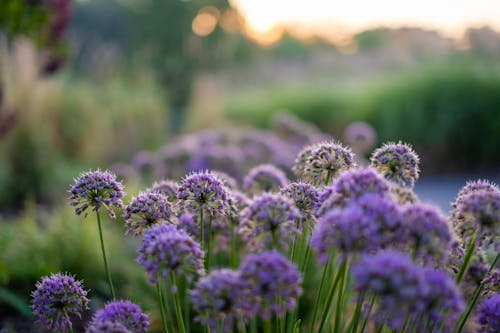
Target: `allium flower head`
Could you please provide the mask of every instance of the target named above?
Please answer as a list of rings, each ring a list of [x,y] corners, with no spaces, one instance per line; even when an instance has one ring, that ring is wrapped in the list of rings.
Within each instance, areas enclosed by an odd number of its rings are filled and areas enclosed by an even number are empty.
[[[292,200],[280,194],[265,193],[254,198],[249,206],[241,212],[240,232],[247,243],[252,250],[257,251],[273,246],[279,246],[284,250],[288,249],[289,245],[299,231],[297,225],[301,216],[300,212],[295,206]],[[278,240],[279,244],[274,243]]]
[[[194,319],[204,325],[207,325],[215,331],[219,320],[224,322],[224,332],[232,332],[234,323],[238,323],[239,320],[247,321],[254,310],[255,306],[252,301],[253,297],[247,284],[241,277],[239,273],[228,269],[219,269],[211,272],[205,277],[199,280],[194,288],[191,292],[191,302],[195,310],[198,314]]]
[[[75,179],[75,184],[69,189],[71,205],[75,207],[75,212],[78,216],[85,211],[85,218],[88,214],[87,209],[90,208],[94,211],[100,212],[103,206],[111,218],[115,218],[115,214],[111,207],[113,206],[119,209],[123,208],[122,199],[124,194],[122,184],[116,180],[116,176],[112,173],[108,171],[102,171],[98,170],[83,173]]]
[[[317,184],[323,184],[328,180],[328,184],[333,179],[343,172],[348,170],[356,166],[354,159],[354,155],[350,149],[341,145],[342,144],[331,141],[329,142],[325,142],[315,145],[307,161],[305,169],[305,176],[312,179]],[[331,179],[327,179],[329,174]]]
[[[202,210],[213,216],[218,215],[227,215],[229,210],[227,190],[220,179],[216,176],[209,172],[205,171],[191,174],[185,178],[179,189],[177,196],[180,209],[191,211],[197,213]]]
[[[408,187],[413,187],[419,175],[419,158],[418,156],[409,145],[400,142],[396,144],[390,142],[375,150],[371,157],[371,165],[375,168],[387,179],[401,186]]]
[[[184,275],[190,281],[199,276],[204,275],[203,252],[200,248],[200,244],[194,240],[183,230],[178,229],[175,225],[160,224],[148,229],[144,234],[142,244],[138,249],[139,255],[137,260],[145,269],[148,275],[151,283],[156,283],[158,274],[166,279],[170,278],[170,270],[179,276]]]
[[[177,182],[170,180],[160,180],[162,181],[154,182],[153,184],[150,188],[145,191],[146,192],[156,192],[162,194],[166,196],[168,201],[171,202],[175,202],[177,199],[177,192],[179,188],[179,184]]]
[[[286,185],[288,181],[284,172],[273,165],[269,164],[262,164],[251,169],[245,177],[243,181],[243,185],[245,190],[250,193],[257,194],[264,192],[275,192]]]
[[[253,255],[251,254],[244,258],[240,267],[240,273],[241,277],[249,286],[252,293],[256,298],[257,306],[256,310],[258,315],[265,319],[269,319],[274,314],[278,317],[283,317],[286,312],[294,309],[297,303],[297,298],[302,294],[301,285],[301,277],[296,266],[278,252],[274,251]]]
[[[405,207],[402,213],[405,228],[408,233],[408,245],[414,256],[426,264],[442,263],[450,250],[452,241],[454,236],[448,221],[438,210],[431,206],[422,204],[415,204]]]
[[[317,145],[318,144],[313,144],[305,147],[299,152],[294,162],[294,164],[292,168],[293,173],[299,178],[304,178],[308,181],[312,181],[312,179],[306,177],[308,176],[308,175],[306,171],[306,167],[309,159]]]
[[[467,194],[459,199],[456,214],[454,214],[453,225],[457,234],[467,243],[476,232],[478,245],[490,243],[497,245],[500,232],[500,191],[494,191],[480,190]]]
[[[144,231],[152,226],[161,222],[170,220],[172,213],[171,203],[168,200],[166,196],[157,192],[148,192],[144,193],[140,193],[137,197],[133,198],[130,204],[126,206],[125,215],[124,213],[126,234],[134,236],[141,236],[144,232]]]
[[[86,329],[85,333],[134,333],[126,328],[125,326],[118,322],[104,321],[103,322],[99,322],[91,325]]]
[[[135,333],[143,333],[147,332],[149,324],[148,315],[143,313],[140,307],[136,304],[127,300],[120,300],[107,303],[104,308],[96,312],[92,321],[91,326],[98,327],[99,323],[109,323],[109,322],[122,325],[129,331]]]
[[[74,316],[80,318],[82,312],[86,309],[88,304],[87,293],[83,288],[81,282],[74,279],[72,276],[59,273],[54,274],[49,277],[43,277],[41,281],[36,283],[36,289],[32,294],[32,306],[33,312],[36,318],[36,323],[51,331],[64,332],[70,332],[72,325],[70,316]]]
[[[479,313],[477,321],[480,325],[478,332],[483,333],[496,333],[500,332],[500,294],[496,294],[483,301],[479,309]]]
[[[372,149],[377,139],[377,135],[374,128],[369,124],[365,122],[353,122],[348,125],[344,131],[344,137],[347,143],[354,148],[357,152],[366,152]]]
[[[487,180],[478,180],[474,181],[467,181],[465,186],[461,188],[457,195],[457,200],[455,206],[457,205],[461,198],[473,192],[481,191],[494,192],[499,192],[500,188],[495,184]]]
[[[318,209],[320,192],[317,188],[308,183],[300,182],[291,183],[281,190],[281,194],[293,200],[296,206],[300,211],[303,217],[306,218],[311,219],[315,211]]]

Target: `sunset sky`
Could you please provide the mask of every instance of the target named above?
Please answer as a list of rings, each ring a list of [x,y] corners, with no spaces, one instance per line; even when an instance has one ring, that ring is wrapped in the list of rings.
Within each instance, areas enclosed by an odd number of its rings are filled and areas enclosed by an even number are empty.
[[[479,26],[487,24],[500,31],[500,0],[420,0],[416,1],[400,0],[287,0],[231,0],[232,4],[239,9],[246,19],[250,28],[257,34],[263,34],[279,26],[295,26],[308,27],[313,31],[318,32],[323,35],[346,34],[381,25],[388,26],[421,26],[425,28],[437,29],[452,37],[459,37],[467,26]]]

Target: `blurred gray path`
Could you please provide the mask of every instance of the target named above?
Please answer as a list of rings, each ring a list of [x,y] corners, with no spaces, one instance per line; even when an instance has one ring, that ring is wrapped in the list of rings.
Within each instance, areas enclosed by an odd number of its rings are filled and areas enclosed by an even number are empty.
[[[472,180],[485,179],[500,185],[500,175],[474,174],[476,175],[444,175],[422,176],[417,182],[415,186],[415,192],[423,202],[433,204],[441,208],[446,215],[451,210],[451,204],[455,199],[456,195],[461,188],[465,185],[468,180]]]

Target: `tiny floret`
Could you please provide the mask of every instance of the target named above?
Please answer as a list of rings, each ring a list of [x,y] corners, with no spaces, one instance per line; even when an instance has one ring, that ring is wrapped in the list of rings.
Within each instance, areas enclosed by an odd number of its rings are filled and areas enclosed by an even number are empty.
[[[87,295],[87,291],[83,289],[81,282],[76,280],[72,276],[59,273],[44,278],[36,284],[36,289],[32,294],[32,306],[33,312],[36,318],[36,323],[48,330],[60,332],[70,332],[72,327],[71,317],[75,317],[80,318],[83,311],[87,309],[88,302]]]
[[[112,208],[123,209],[122,199],[124,195],[122,184],[116,180],[116,176],[112,173],[108,171],[102,171],[97,170],[83,173],[76,179],[74,185],[69,189],[71,205],[75,207],[75,212],[78,216],[83,213],[85,217],[89,215],[88,211],[89,207],[92,211],[100,212],[104,206],[110,218],[115,218],[115,214]]]
[[[146,333],[148,329],[149,323],[148,315],[142,312],[140,306],[128,300],[118,300],[107,303],[104,308],[96,312],[90,326],[98,327],[102,323],[107,323],[120,324],[125,327],[129,331],[135,333]]]
[[[255,167],[251,169],[244,179],[243,184],[246,191],[250,193],[257,194],[264,192],[274,192],[278,191],[287,184],[288,181],[284,172],[273,165],[269,164],[264,164]]]

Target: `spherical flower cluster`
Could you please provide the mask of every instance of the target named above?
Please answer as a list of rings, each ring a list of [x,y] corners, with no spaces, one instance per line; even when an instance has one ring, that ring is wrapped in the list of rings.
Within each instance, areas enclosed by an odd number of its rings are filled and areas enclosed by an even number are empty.
[[[306,169],[307,164],[310,157],[312,153],[316,147],[316,144],[312,144],[305,147],[299,152],[294,162],[294,164],[292,168],[293,173],[299,178],[303,178],[307,180],[308,181],[312,181],[312,179],[308,178],[309,175],[307,174]]]
[[[177,199],[177,192],[179,188],[179,184],[177,182],[170,180],[162,180],[158,182],[154,182],[152,186],[144,192],[156,192],[162,194],[167,197],[168,202],[175,202]]]
[[[140,193],[137,197],[133,198],[130,204],[126,207],[124,216],[125,221],[126,235],[140,236],[150,227],[161,222],[170,220],[172,213],[171,205],[166,196],[157,192],[148,192],[144,193]]]
[[[347,126],[344,132],[344,137],[347,143],[353,147],[356,151],[361,152],[366,152],[370,150],[374,145],[377,139],[377,135],[374,129],[370,124],[363,122],[353,122]]]
[[[127,300],[118,300],[106,304],[104,308],[96,312],[92,320],[91,327],[99,327],[100,323],[107,323],[120,324],[125,327],[128,331],[136,333],[143,333],[147,332],[149,324],[148,315],[143,313],[140,307],[136,304]]]
[[[371,165],[379,171],[387,179],[401,186],[408,187],[413,187],[419,175],[419,157],[408,144],[398,143],[387,143],[374,151],[371,157]]]
[[[71,205],[75,207],[75,213],[78,215],[85,213],[84,217],[88,216],[87,208],[91,208],[93,211],[100,212],[103,206],[111,218],[115,218],[115,214],[111,207],[113,206],[119,209],[123,208],[122,199],[124,194],[122,184],[116,180],[116,176],[108,171],[102,171],[97,170],[83,173],[75,179],[75,182],[69,191]]]
[[[150,228],[145,232],[142,243],[138,250],[139,254],[137,260],[145,269],[148,275],[151,283],[156,283],[158,275],[168,279],[172,270],[178,276],[184,275],[190,281],[199,276],[204,275],[203,252],[200,248],[200,244],[194,240],[183,230],[179,229],[173,225],[160,224]]]
[[[500,232],[500,191],[492,191],[480,190],[468,194],[460,198],[458,202],[456,218],[453,222],[456,233],[467,243],[471,240],[474,234],[477,234],[477,244],[480,245],[484,243],[497,243]]]
[[[480,325],[478,332],[483,333],[495,333],[500,332],[500,294],[495,294],[489,298],[484,301],[481,305],[479,309],[479,313],[477,321]]]
[[[204,325],[208,325],[213,331],[217,330],[217,324],[222,321],[224,324],[224,332],[232,332],[235,323],[239,324],[248,321],[250,314],[254,312],[254,307],[251,294],[246,282],[240,277],[239,273],[228,269],[221,269],[213,271],[207,276],[199,280],[194,288],[191,292],[191,301],[195,310],[198,314],[194,319]]]
[[[405,207],[402,213],[404,224],[408,234],[408,245],[415,258],[417,258],[426,264],[437,263],[443,263],[449,251],[453,240],[453,233],[447,219],[438,210],[431,206],[422,204],[415,204]]]
[[[281,194],[293,200],[296,206],[300,211],[304,219],[313,220],[313,216],[319,205],[319,198],[320,194],[317,188],[308,183],[300,182],[291,183],[281,190]]]
[[[487,180],[478,180],[474,181],[467,181],[465,186],[461,188],[457,195],[457,199],[454,204],[455,208],[460,200],[460,199],[469,194],[475,192],[480,191],[495,192],[499,192],[500,190],[500,189],[496,184],[492,183]]]
[[[273,165],[269,164],[262,164],[251,169],[244,179],[243,182],[243,186],[246,191],[250,193],[257,194],[264,192],[275,192],[286,185],[288,181],[284,172]]]
[[[316,184],[328,184],[340,174],[356,166],[354,159],[354,155],[350,149],[341,145],[342,144],[331,141],[333,142],[324,142],[316,145],[312,151],[306,163],[305,172],[307,178],[311,178]]]
[[[275,251],[271,251],[253,255],[249,255],[243,259],[240,268],[240,273],[241,277],[248,285],[257,302],[256,313],[264,319],[270,319],[274,313],[278,317],[283,317],[286,312],[294,309],[297,303],[297,298],[302,294],[301,285],[301,277],[296,266],[289,261],[282,255]]]
[[[221,180],[210,172],[204,172],[194,173],[185,178],[178,191],[177,195],[179,207],[182,210],[187,210],[196,213],[202,210],[213,216],[220,215],[226,215],[229,213],[228,196],[227,191]]]
[[[278,247],[284,250],[288,249],[290,244],[299,231],[297,225],[301,217],[300,211],[296,208],[292,200],[280,194],[265,193],[254,198],[249,206],[241,212],[240,232],[250,248],[254,251],[262,250],[271,247]]]
[[[41,281],[36,284],[36,289],[32,294],[32,306],[33,312],[36,318],[36,323],[51,331],[66,332],[70,332],[72,327],[71,316],[81,317],[81,313],[86,309],[88,304],[87,293],[83,288],[81,282],[74,279],[72,276],[58,273],[54,274],[49,277],[43,277]]]
[[[98,322],[89,326],[86,330],[85,333],[134,333],[126,328],[125,326],[118,322],[104,321],[102,322]]]

